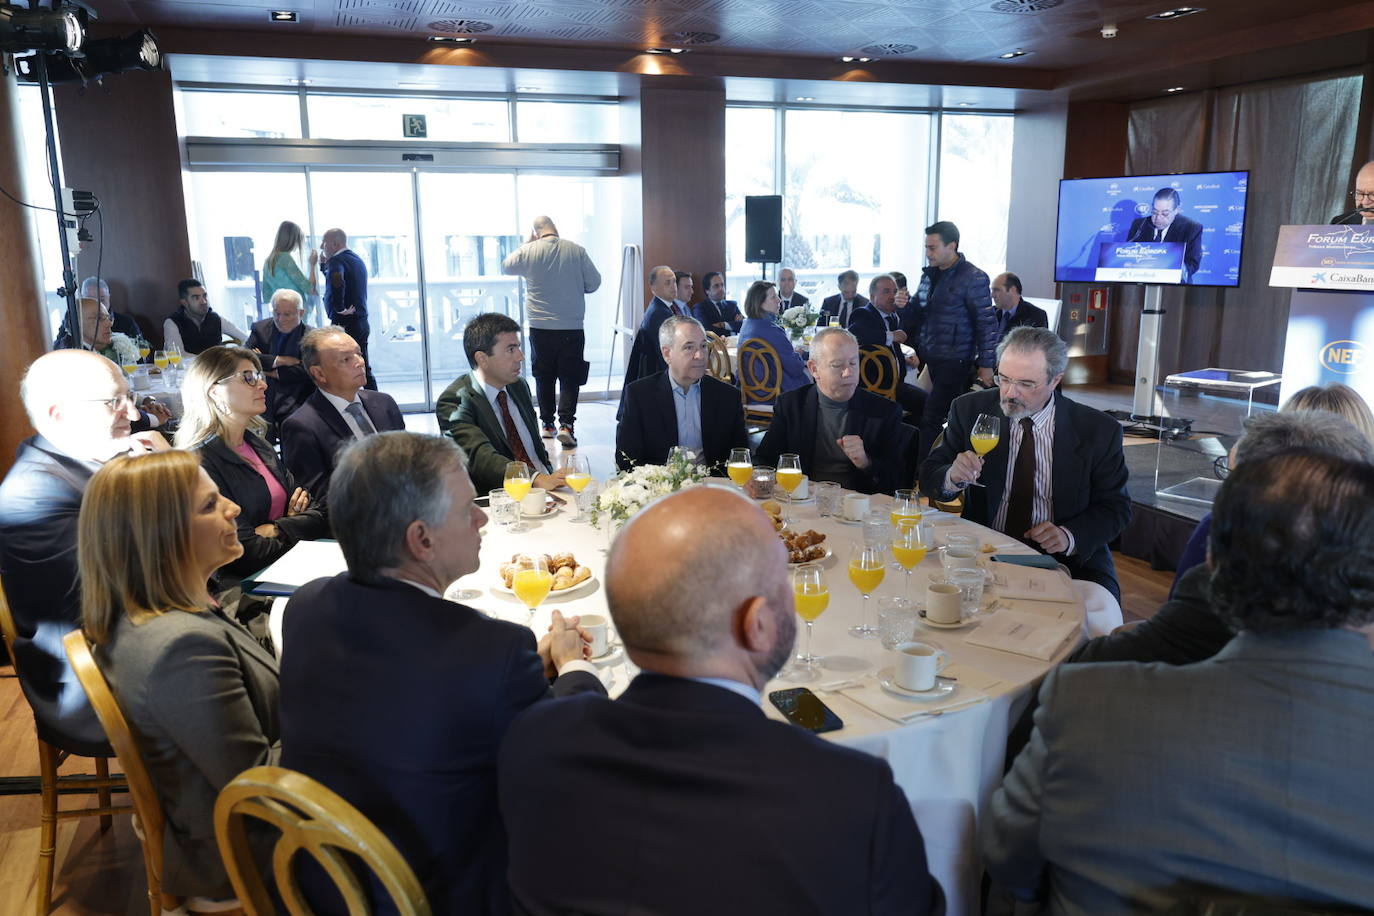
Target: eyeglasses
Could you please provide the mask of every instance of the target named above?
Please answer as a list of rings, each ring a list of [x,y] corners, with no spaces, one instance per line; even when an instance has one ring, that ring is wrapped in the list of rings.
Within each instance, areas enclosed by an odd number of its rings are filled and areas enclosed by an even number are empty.
[[[1374,200],[1374,190],[1357,190],[1348,195],[1353,199],[1357,201],[1366,200]]]
[[[266,377],[264,373],[260,370],[244,370],[232,374],[216,381],[215,384],[222,384],[237,378],[241,379],[244,383],[250,387],[255,387],[264,382]]]
[[[134,397],[128,392],[111,398],[104,398],[92,399],[84,398],[74,399],[80,402],[102,404],[108,409],[113,412],[121,411],[126,409],[134,403]]]
[[[993,379],[994,384],[1000,387],[1007,386],[1013,386],[1022,392],[1029,393],[1034,391],[1041,387],[1043,383],[1024,380],[1015,380],[1000,374],[994,374]]]

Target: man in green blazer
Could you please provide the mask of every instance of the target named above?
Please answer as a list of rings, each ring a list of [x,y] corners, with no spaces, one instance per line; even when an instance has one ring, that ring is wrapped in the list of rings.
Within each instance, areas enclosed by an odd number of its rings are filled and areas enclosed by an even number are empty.
[[[473,371],[456,379],[437,400],[436,414],[441,431],[455,441],[467,455],[470,473],[479,494],[502,487],[507,463],[519,459],[531,467],[533,486],[550,490],[563,486],[565,471],[553,471],[549,456],[541,440],[530,389],[520,375],[523,361],[520,326],[506,315],[486,312],[469,321],[464,332],[464,349]]]

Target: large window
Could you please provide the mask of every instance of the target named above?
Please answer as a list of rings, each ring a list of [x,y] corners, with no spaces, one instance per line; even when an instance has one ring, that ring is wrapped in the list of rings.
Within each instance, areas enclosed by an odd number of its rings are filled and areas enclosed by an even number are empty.
[[[396,97],[308,93],[309,131],[311,137],[333,139],[406,140],[404,128],[407,115],[422,115],[426,117],[426,139],[433,141],[483,141],[510,142],[509,105],[504,101],[415,97]]]
[[[783,196],[784,265],[795,269],[804,292],[827,295],[834,291],[836,274],[845,269],[856,269],[866,281],[880,271],[899,270],[914,280],[924,263],[924,227],[937,219],[953,220],[962,230],[961,250],[991,275],[1004,270],[1013,118],[1002,115],[731,106],[727,108],[726,211],[727,258],[738,270],[743,268],[744,196],[775,193]]]

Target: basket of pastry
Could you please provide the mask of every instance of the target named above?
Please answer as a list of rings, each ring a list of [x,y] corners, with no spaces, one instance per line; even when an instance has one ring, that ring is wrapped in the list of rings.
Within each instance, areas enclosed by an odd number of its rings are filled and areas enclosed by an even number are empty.
[[[796,564],[819,561],[831,555],[825,544],[825,534],[812,530],[799,532],[790,530],[782,530],[778,533],[788,551],[789,564]]]
[[[573,554],[569,552],[563,552],[556,554],[543,554],[548,568],[553,575],[552,592],[565,591],[576,587],[591,579],[592,575],[588,567],[578,564]],[[520,554],[512,555],[511,560],[502,564],[499,569],[502,584],[506,590],[511,590],[516,567],[514,561]]]

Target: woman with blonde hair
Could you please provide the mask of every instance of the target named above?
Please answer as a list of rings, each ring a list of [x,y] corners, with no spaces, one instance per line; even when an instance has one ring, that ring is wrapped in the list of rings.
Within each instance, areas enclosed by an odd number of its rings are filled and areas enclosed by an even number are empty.
[[[1374,414],[1359,393],[1347,385],[1337,383],[1324,386],[1309,386],[1295,393],[1281,408],[1285,412],[1301,410],[1321,411],[1338,415],[1356,427],[1369,441],[1374,442]]]
[[[182,384],[183,417],[175,438],[175,446],[196,451],[206,471],[225,495],[241,506],[238,529],[243,555],[225,567],[219,576],[221,588],[229,588],[242,578],[268,566],[299,540],[313,540],[330,534],[322,509],[312,506],[309,494],[298,486],[265,438],[266,381],[257,354],[244,348],[228,345],[209,348],[197,356]]]
[[[308,256],[309,277],[302,271],[297,260],[303,254],[305,238],[301,226],[291,221],[283,221],[278,228],[272,250],[265,259],[261,279],[263,303],[270,303],[275,292],[279,289],[288,289],[296,291],[305,303],[310,303],[317,292],[317,278],[316,274],[319,255],[318,251],[312,248]]]
[[[166,816],[163,887],[168,894],[191,897],[190,908],[200,913],[224,909],[236,904],[213,834],[213,807],[220,789],[246,768],[278,762],[280,750],[278,712],[279,678],[276,659],[240,625],[223,616],[207,592],[207,582],[216,570],[243,554],[236,530],[237,505],[224,497],[194,455],[180,450],[116,457],[95,473],[85,491],[77,530],[84,630],[95,645],[96,658],[129,724]]]

